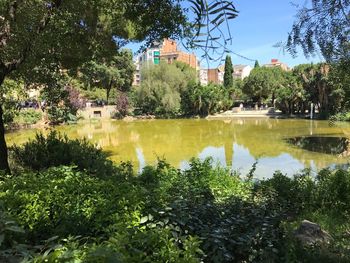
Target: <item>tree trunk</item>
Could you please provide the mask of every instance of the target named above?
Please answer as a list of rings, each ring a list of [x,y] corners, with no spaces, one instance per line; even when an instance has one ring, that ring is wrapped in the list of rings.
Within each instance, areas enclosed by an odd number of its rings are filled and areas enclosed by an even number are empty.
[[[108,88],[106,90],[106,103],[108,106],[109,102],[110,93],[111,89],[109,88]]]
[[[8,160],[8,149],[6,144],[5,135],[5,129],[3,119],[3,111],[1,103],[0,105],[0,171],[4,171],[9,174],[10,174],[10,170]]]

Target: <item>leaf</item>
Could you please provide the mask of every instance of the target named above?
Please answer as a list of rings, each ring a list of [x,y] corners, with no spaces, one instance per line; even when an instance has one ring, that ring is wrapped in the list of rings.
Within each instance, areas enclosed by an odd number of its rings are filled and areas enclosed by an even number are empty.
[[[148,220],[148,216],[145,216],[140,219],[140,224],[143,224],[147,222]]]
[[[0,248],[4,240],[5,236],[6,235],[2,234],[0,236]]]
[[[10,227],[5,227],[5,231],[6,230],[18,233],[25,233],[23,229],[17,226],[8,226]]]

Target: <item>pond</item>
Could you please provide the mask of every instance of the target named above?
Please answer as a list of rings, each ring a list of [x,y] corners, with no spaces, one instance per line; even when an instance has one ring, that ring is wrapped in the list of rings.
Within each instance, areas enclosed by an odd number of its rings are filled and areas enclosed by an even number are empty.
[[[258,160],[256,176],[260,178],[271,176],[276,169],[291,176],[304,168],[310,168],[315,171],[325,167],[344,164],[348,163],[348,158],[341,154],[341,150],[335,153],[323,149],[324,147],[330,147],[337,148],[337,143],[344,144],[350,137],[350,124],[341,123],[331,127],[327,121],[264,119],[248,119],[210,120],[196,120],[192,119],[176,120],[142,120],[130,122],[112,120],[85,122],[76,125],[62,126],[55,129],[67,134],[69,138],[86,138],[101,147],[110,154],[110,158],[117,163],[124,161],[131,161],[137,170],[141,170],[145,165],[156,163],[157,158],[164,158],[173,165],[181,169],[187,168],[192,157],[197,157],[203,159],[207,157],[213,157],[215,163],[240,171],[243,175],[247,174],[256,160]],[[20,144],[33,137],[38,130],[22,130],[6,134],[8,144]],[[335,138],[327,144],[320,138]],[[310,147],[314,145],[324,145],[322,147]],[[310,140],[309,137],[316,138]],[[317,148],[322,148],[319,152]]]

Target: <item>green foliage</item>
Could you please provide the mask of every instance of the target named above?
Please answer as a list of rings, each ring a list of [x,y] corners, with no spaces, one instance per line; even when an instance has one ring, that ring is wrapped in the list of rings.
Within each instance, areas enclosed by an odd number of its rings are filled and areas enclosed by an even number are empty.
[[[233,67],[231,59],[231,56],[227,55],[225,61],[225,67],[224,78],[224,82],[223,84],[225,88],[231,88],[233,85]]]
[[[305,110],[306,92],[297,78],[292,72],[283,72],[282,80],[280,82],[279,87],[275,91],[275,100],[276,107],[284,113],[290,114],[299,113],[303,113]]]
[[[89,90],[93,87],[101,88],[106,90],[106,94],[105,98],[108,104],[112,89],[116,89],[122,91],[128,91],[131,87],[133,79],[134,69],[132,58],[132,53],[127,50],[123,50],[109,60],[105,58],[100,61],[91,60],[83,65],[80,71],[80,77],[87,87],[87,90]]]
[[[253,69],[249,77],[245,79],[243,87],[243,93],[245,94],[255,102],[259,102],[260,103],[264,102],[268,99],[273,100],[275,91],[279,86],[282,79],[283,73],[282,69],[278,68],[257,67]]]
[[[144,113],[160,115],[175,115],[180,112],[181,100],[181,94],[186,90],[188,83],[194,81],[196,77],[195,74],[195,70],[181,63],[177,63],[169,65],[165,62],[161,61],[160,65],[147,65],[142,70],[142,82],[140,86],[136,87],[135,94],[137,103],[137,107],[141,108]]]
[[[0,105],[2,105],[4,113],[3,118],[5,125],[10,125],[14,120],[18,114],[19,112],[19,102],[27,98],[27,96],[25,92],[24,91],[24,87],[23,83],[14,81],[14,80],[7,79],[2,85],[1,89],[0,90]]]
[[[222,110],[226,110],[232,105],[231,90],[223,87],[222,85],[208,84],[207,86],[203,86],[199,84],[192,83],[188,87],[186,91],[182,93],[181,98],[182,110],[184,114],[189,115],[199,115],[204,116],[218,112]]]
[[[14,122],[17,124],[22,125],[24,124],[25,125],[35,124],[41,120],[42,118],[42,112],[38,110],[32,109],[25,109],[20,111],[19,111],[18,115],[14,118]]]
[[[256,60],[254,66],[254,68],[256,68],[260,67],[260,65],[258,61],[259,60]]]
[[[350,112],[342,112],[338,113],[330,117],[330,121],[334,122],[337,121],[350,121]]]
[[[107,231],[110,224],[119,217],[118,214],[129,201],[122,200],[121,193],[125,195],[127,190],[132,190],[127,185],[122,186],[115,179],[107,180],[101,180],[86,173],[77,171],[74,167],[61,167],[52,169],[38,173],[28,173],[23,176],[14,178],[6,182],[2,185],[2,189],[10,190],[2,192],[1,198],[6,204],[7,209],[11,208],[11,213],[25,229],[28,237],[32,240],[41,240],[49,238],[56,235],[63,237],[70,235],[101,236]],[[100,228],[105,225],[107,228]],[[119,185],[125,189],[119,188]]]
[[[57,72],[48,75],[48,81],[45,86],[41,93],[41,98],[45,103],[45,108],[47,111],[49,119],[52,124],[69,123],[75,123],[77,120],[77,114],[78,110],[85,107],[85,100],[80,94],[79,90],[73,87],[68,79],[67,75],[63,76]]]
[[[350,57],[349,42],[348,44],[350,22],[349,17],[350,5],[349,1],[343,0],[337,1],[333,1],[313,0],[315,1],[306,2],[298,7],[296,18],[291,31],[288,36],[288,40],[286,44],[287,50],[293,55],[297,55],[297,48],[301,47],[305,55],[308,56],[321,53],[326,60],[327,61],[336,61],[340,59],[349,59]]]
[[[14,161],[21,166],[35,170],[42,170],[53,166],[66,165],[76,165],[79,170],[86,170],[91,174],[98,176],[106,176],[111,174],[114,170],[112,162],[107,159],[107,154],[106,154],[92,145],[86,140],[69,140],[67,136],[63,136],[52,130],[46,137],[42,134],[37,134],[34,140],[29,141],[22,146],[12,146],[11,151]]]
[[[304,114],[310,111],[311,103],[316,107],[320,118],[328,118],[330,114],[334,114],[342,111],[346,111],[348,107],[346,102],[350,94],[348,89],[347,80],[348,71],[345,62],[332,65],[328,65],[323,63],[315,64],[304,64],[296,66],[292,71],[284,71],[280,68],[257,67],[253,69],[249,77],[244,80],[244,84],[242,88],[243,93],[250,101],[261,103],[268,103],[275,106],[284,113],[289,114]]]
[[[14,260],[14,259],[18,260],[27,256],[26,246],[18,243],[21,239],[25,231],[20,227],[18,225],[4,210],[1,203],[0,210],[0,262],[12,262],[9,260]]]

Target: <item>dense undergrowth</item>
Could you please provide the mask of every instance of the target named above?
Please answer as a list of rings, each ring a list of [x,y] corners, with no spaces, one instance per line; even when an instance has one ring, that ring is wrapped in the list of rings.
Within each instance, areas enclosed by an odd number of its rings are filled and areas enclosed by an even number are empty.
[[[112,165],[105,154],[84,141],[73,141],[52,132],[47,138],[39,134],[36,139],[23,146],[12,148],[12,156],[18,172],[11,177],[3,176],[0,185],[0,262],[216,262],[350,262],[350,172],[341,170],[335,171],[323,170],[315,178],[306,171],[290,179],[277,171],[273,178],[265,181],[254,181],[249,175],[245,180],[226,169],[213,166],[210,160],[201,161],[193,158],[189,170],[181,171],[160,160],[155,167],[146,167],[140,175],[134,175],[131,164]],[[293,237],[293,231],[304,218],[321,225],[332,237],[331,243],[304,247]]]

